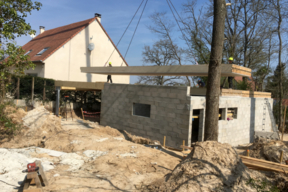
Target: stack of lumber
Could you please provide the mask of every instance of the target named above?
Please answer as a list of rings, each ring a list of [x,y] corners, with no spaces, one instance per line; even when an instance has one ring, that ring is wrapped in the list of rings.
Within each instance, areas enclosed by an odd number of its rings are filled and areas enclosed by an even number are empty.
[[[273,162],[260,159],[258,159],[246,156],[240,156],[242,160],[243,164],[245,164],[249,169],[265,171],[273,171],[285,173],[288,173],[288,165],[281,164]]]

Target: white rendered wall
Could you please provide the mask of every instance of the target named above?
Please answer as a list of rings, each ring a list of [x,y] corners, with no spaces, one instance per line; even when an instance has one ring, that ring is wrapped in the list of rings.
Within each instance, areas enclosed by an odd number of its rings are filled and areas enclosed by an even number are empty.
[[[225,120],[219,120],[218,141],[222,143],[228,143],[234,146],[241,144],[245,144],[253,142],[254,131],[261,131],[272,132],[271,121],[268,111],[268,107],[266,107],[266,102],[265,98],[258,98],[232,97],[224,96],[220,98],[219,108],[224,108],[226,111],[226,115]],[[199,109],[203,109],[205,118],[205,97],[196,97],[192,96],[191,99],[191,110]],[[237,119],[227,121],[227,112],[228,108],[237,108]],[[203,129],[205,123],[199,132],[199,139],[204,140],[204,135]],[[270,104],[272,110],[273,108],[273,99],[269,98],[268,101]],[[266,109],[264,110],[264,104]],[[266,119],[263,121],[264,117]]]
[[[107,75],[102,75],[81,73],[80,67],[92,67],[99,66],[103,67],[106,62],[114,49],[115,49],[112,43],[101,27],[95,19],[91,24],[75,36],[63,46],[61,47],[44,61],[45,63],[45,78],[51,78],[57,80],[73,81],[88,82],[103,82],[107,81]],[[116,49],[110,60],[108,60],[112,62],[112,66],[121,66],[126,67],[126,65],[123,61]],[[130,76],[112,76],[113,83],[129,84]],[[89,43],[94,43],[95,47],[93,51],[89,51],[88,48]]]

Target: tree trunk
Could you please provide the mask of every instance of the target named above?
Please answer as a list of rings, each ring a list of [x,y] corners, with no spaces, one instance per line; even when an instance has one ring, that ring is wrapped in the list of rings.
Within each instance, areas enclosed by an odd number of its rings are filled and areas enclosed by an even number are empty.
[[[283,88],[282,84],[283,80],[283,66],[281,61],[282,47],[281,29],[282,18],[280,6],[280,0],[277,0],[278,22],[278,27],[277,29],[279,41],[279,47],[278,64],[280,69],[279,90],[279,123],[278,127],[280,130],[280,128],[282,124],[282,106],[283,92]]]
[[[46,81],[44,80],[43,93],[43,103],[46,99]]]
[[[220,88],[221,70],[222,56],[224,36],[225,21],[226,9],[226,5],[225,0],[214,0],[214,13],[213,30],[210,59],[208,73],[207,91],[206,96],[206,106],[205,131],[204,140],[211,140],[218,141],[218,124],[219,102]]]
[[[20,97],[20,79],[18,76],[17,81],[17,99],[21,98]]]

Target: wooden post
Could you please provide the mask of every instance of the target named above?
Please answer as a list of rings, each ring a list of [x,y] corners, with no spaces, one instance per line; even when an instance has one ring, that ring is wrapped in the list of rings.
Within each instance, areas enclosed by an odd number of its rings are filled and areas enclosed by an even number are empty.
[[[43,101],[45,101],[46,97],[46,88],[45,90],[46,84],[46,80],[44,80],[43,94]]]
[[[283,158],[283,153],[284,153],[282,149],[280,156],[280,164],[282,164]]]
[[[34,77],[32,77],[32,85],[31,98],[32,104],[33,106],[34,94]]]
[[[17,81],[17,99],[21,98],[20,97],[20,79],[18,76]]]
[[[82,117],[84,121],[85,119],[83,113],[83,109],[81,107]]]
[[[183,142],[183,150],[184,152],[185,141],[184,139]]]
[[[247,155],[248,157],[250,152],[248,148],[247,150]]]
[[[284,135],[285,124],[286,110],[287,106],[285,105],[284,113],[284,117],[282,129],[282,136],[281,140],[283,141]]]
[[[26,105],[25,110],[27,113],[27,107]]]
[[[164,136],[163,147],[165,147],[166,140],[166,136]]]

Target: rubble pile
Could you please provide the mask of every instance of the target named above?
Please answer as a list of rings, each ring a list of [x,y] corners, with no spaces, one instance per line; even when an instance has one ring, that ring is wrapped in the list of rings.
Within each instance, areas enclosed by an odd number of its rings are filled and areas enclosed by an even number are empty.
[[[187,190],[196,192],[221,191],[256,191],[256,189],[246,183],[251,179],[259,179],[263,176],[248,169],[242,162],[236,151],[228,144],[223,144],[213,141],[208,141],[206,142],[197,143],[195,148],[191,152],[184,161],[179,164],[165,179],[162,183],[158,181],[147,188],[151,191],[187,191]]]
[[[266,160],[280,163],[280,156],[282,150],[283,152],[283,162],[284,162],[288,161],[288,149],[287,145],[283,142],[282,141],[278,141],[261,138],[259,139],[255,139],[254,143],[249,147],[250,152],[250,156],[255,158],[262,159]]]

